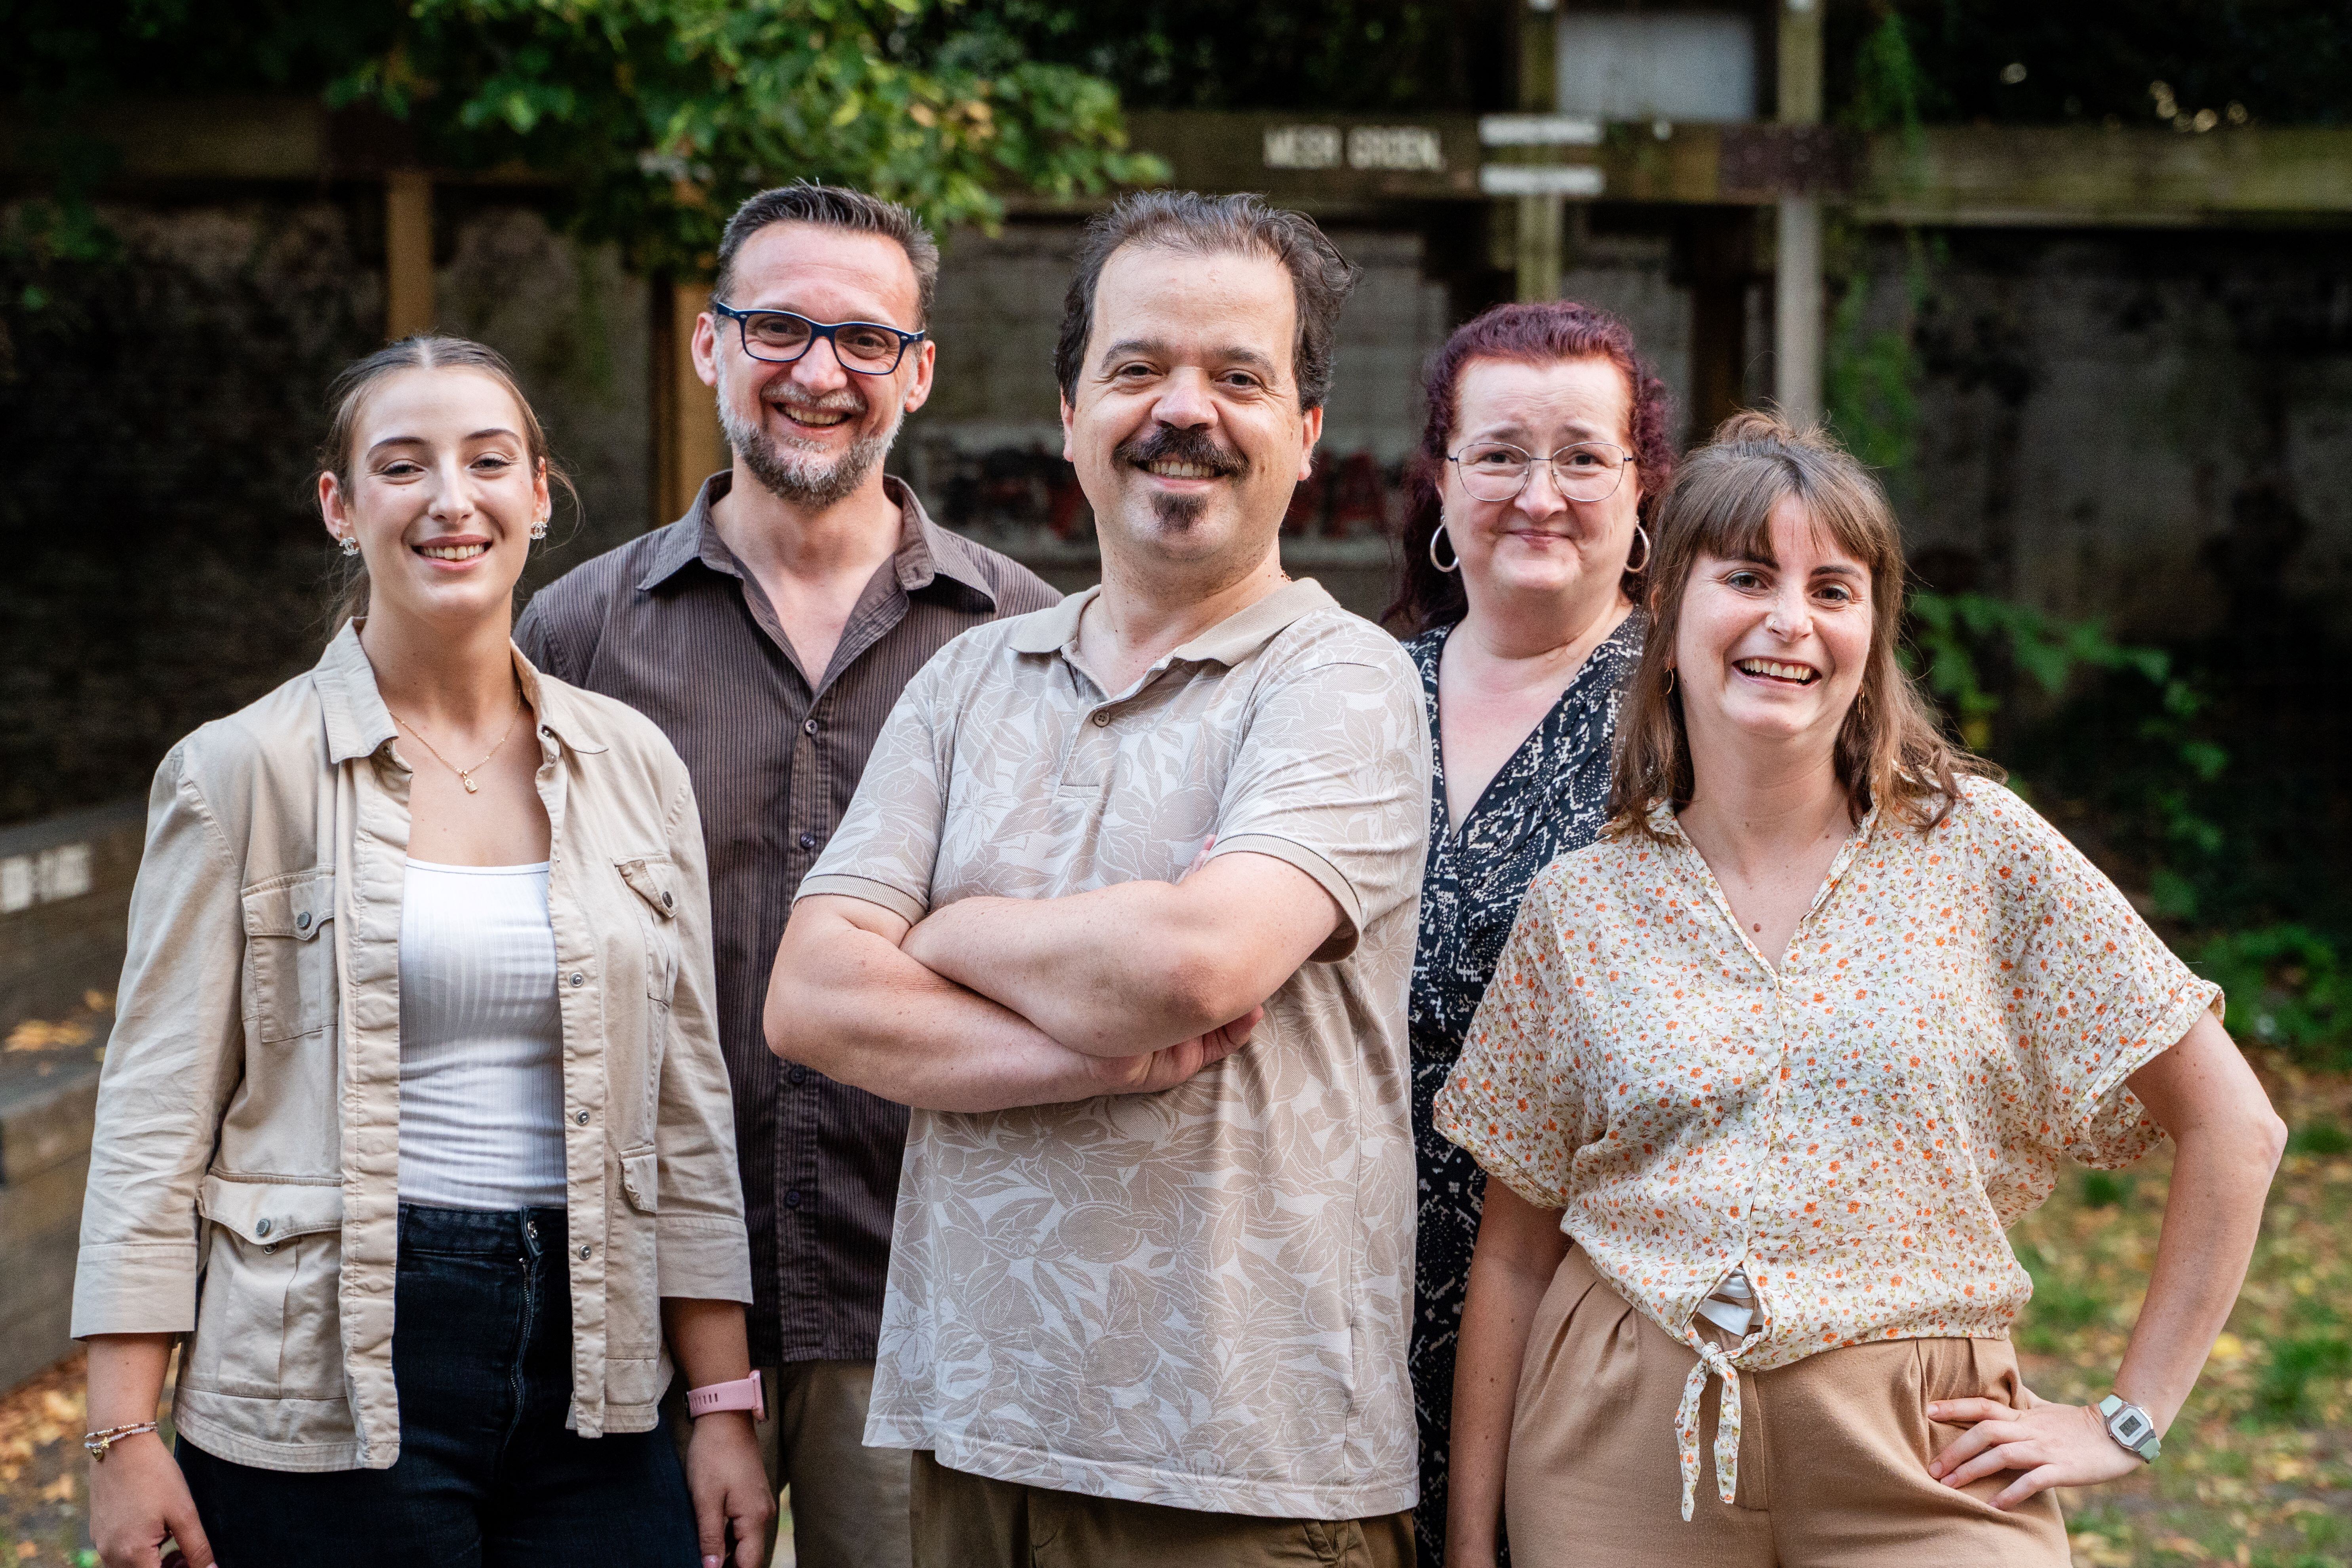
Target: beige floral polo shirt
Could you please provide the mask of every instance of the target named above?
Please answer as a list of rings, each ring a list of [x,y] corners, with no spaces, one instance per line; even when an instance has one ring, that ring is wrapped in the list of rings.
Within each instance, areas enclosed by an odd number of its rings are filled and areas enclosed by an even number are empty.
[[[2010,791],[1969,779],[1950,818],[1930,835],[1868,817],[1841,852],[1776,969],[1748,942],[1707,868],[1661,805],[1654,816],[1671,843],[1628,835],[1559,858],[1536,879],[1435,1116],[1440,1129],[1529,1203],[1563,1210],[1562,1227],[1633,1305],[1699,1353],[1678,1417],[1686,1519],[1698,1473],[1698,1398],[1710,1371],[1726,1382],[1715,1459],[1720,1496],[1732,1500],[1738,1428],[1738,1369],[1768,1370],[1828,1349],[1902,1337],[2002,1338],[2032,1289],[2003,1232],[2050,1194],[2062,1155],[2106,1168],[2135,1161],[2162,1137],[2124,1080],[2181,1037],[2221,994],[2175,957],[2102,874]],[[1729,1352],[1692,1322],[1696,1307],[1735,1267],[1745,1269],[1759,1301],[1759,1325]]]
[[[1082,665],[1076,630],[1094,593],[963,634],[920,670],[886,725],[839,833],[798,891],[863,898],[910,919],[968,895],[1048,899],[1134,879],[1177,879],[1213,833],[1215,854],[1270,854],[1313,876],[1346,914],[1340,931],[1274,995],[1249,1047],[1171,1091],[982,1114],[914,1111],[901,1182],[866,1443],[931,1450],[949,1468],[1041,1487],[1204,1510],[1339,1520],[1398,1511],[1416,1500],[1415,1429],[1404,1355],[1412,1287],[1414,1173],[1404,1027],[1432,772],[1418,678],[1397,642],[1305,580],[1284,587],[1171,653],[1126,691],[1106,693]]]

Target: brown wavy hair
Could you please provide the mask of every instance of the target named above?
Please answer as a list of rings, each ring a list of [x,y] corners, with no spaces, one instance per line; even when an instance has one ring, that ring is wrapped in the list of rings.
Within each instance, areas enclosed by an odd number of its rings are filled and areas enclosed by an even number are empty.
[[[1682,808],[1694,797],[1694,775],[1680,692],[1668,682],[1684,594],[1699,557],[1771,559],[1769,514],[1783,497],[1794,496],[1820,527],[1869,572],[1874,626],[1861,687],[1836,738],[1835,768],[1857,822],[1875,803],[1889,817],[1927,833],[1946,819],[1958,799],[1960,775],[2002,778],[2001,769],[1954,744],[1899,661],[1897,647],[1906,589],[1906,568],[1898,526],[1884,491],[1867,469],[1818,426],[1800,431],[1766,413],[1737,413],[1716,430],[1712,443],[1688,455],[1652,521],[1651,617],[1639,666],[1625,692],[1618,717],[1608,834],[1660,837],[1648,815],[1660,800]]]
[[[1654,505],[1672,480],[1675,463],[1670,402],[1664,384],[1637,353],[1631,330],[1618,318],[1579,301],[1563,301],[1497,305],[1454,330],[1424,366],[1425,427],[1405,472],[1406,516],[1401,537],[1396,596],[1382,619],[1410,636],[1462,620],[1468,607],[1458,574],[1438,572],[1429,553],[1441,520],[1443,467],[1457,429],[1462,374],[1472,361],[1488,359],[1541,365],[1581,358],[1605,358],[1623,374],[1627,384],[1629,438],[1643,494],[1636,515],[1655,540]],[[1642,576],[1627,573],[1622,583],[1627,596],[1640,603]]]

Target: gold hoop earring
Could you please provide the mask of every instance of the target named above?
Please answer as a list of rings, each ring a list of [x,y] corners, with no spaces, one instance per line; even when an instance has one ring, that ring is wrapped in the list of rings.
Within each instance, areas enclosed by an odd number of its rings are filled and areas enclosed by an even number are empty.
[[[1629,562],[1623,569],[1626,574],[1637,575],[1644,572],[1650,563],[1654,554],[1652,542],[1641,523],[1637,521],[1635,532],[1643,547],[1642,562],[1638,565]]]
[[[1442,517],[1432,536],[1428,550],[1429,558],[1433,568],[1442,574],[1452,574],[1460,568],[1460,560],[1457,549],[1454,562],[1449,565],[1438,560],[1437,546],[1440,540],[1446,540],[1450,543],[1444,521]]]
[[[1664,675],[1664,689],[1666,696],[1672,696],[1675,690],[1676,671],[1673,667],[1669,667]]]

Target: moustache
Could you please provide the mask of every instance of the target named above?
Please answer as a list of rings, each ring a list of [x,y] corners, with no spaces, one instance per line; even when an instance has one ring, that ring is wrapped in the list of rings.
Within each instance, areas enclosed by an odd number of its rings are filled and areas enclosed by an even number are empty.
[[[814,397],[804,396],[790,390],[767,395],[762,399],[767,405],[790,413],[814,413],[844,414],[854,416],[865,415],[870,406],[864,395],[852,387],[845,387]]]
[[[1244,476],[1250,468],[1244,458],[1218,445],[1214,439],[1197,428],[1156,425],[1148,436],[1125,439],[1113,447],[1114,461],[1138,466],[1173,461],[1205,468],[1215,477],[1230,479]]]

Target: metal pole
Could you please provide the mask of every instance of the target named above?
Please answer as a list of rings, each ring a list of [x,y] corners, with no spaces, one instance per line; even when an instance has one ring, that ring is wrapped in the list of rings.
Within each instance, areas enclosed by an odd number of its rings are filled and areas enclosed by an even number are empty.
[[[1790,195],[1780,200],[1776,270],[1776,395],[1784,417],[1801,426],[1817,421],[1822,414],[1822,327],[1823,307],[1822,214],[1819,197]],[[1822,121],[1823,75],[1822,0],[1782,0],[1778,37],[1778,119],[1783,124],[1817,124]]]
[[[1784,418],[1800,427],[1817,422],[1822,415],[1822,341],[1823,308],[1822,212],[1819,198],[1792,196],[1780,200],[1776,291],[1776,396]]]

